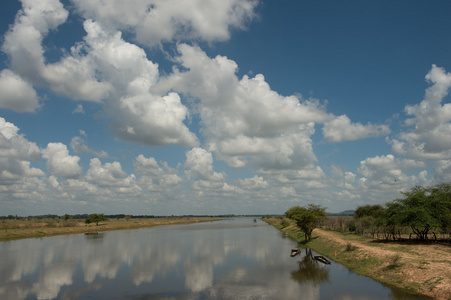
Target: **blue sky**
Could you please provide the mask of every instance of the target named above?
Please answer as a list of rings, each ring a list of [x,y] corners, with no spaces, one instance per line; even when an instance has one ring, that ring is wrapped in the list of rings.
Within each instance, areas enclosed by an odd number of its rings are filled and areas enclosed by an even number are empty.
[[[361,205],[385,203],[401,196],[400,192],[418,185],[427,186],[451,181],[451,105],[448,93],[451,85],[450,1],[263,1],[253,0],[193,1],[171,0],[100,1],[76,0],[2,1],[0,16],[1,43],[0,68],[0,215],[74,214],[94,212],[161,215],[282,213],[292,206],[318,203],[334,213]]]

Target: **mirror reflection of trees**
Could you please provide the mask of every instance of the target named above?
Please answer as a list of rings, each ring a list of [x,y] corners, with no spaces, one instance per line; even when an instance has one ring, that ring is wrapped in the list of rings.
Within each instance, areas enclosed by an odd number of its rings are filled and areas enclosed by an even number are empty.
[[[321,283],[329,281],[329,271],[327,267],[320,262],[314,259],[311,248],[305,248],[305,254],[299,262],[298,260],[299,270],[291,272],[291,278],[296,281],[300,283],[305,283],[312,282],[316,286],[321,284]]]
[[[84,236],[86,240],[87,241],[91,243],[99,243],[103,242],[103,240],[105,236],[105,232],[96,232],[94,233],[85,233]]]

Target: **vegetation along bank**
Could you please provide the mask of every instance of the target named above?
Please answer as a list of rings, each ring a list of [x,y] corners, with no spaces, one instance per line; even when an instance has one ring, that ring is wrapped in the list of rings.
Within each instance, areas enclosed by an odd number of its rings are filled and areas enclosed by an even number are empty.
[[[284,216],[268,217],[263,220],[281,230],[302,244],[309,247],[359,274],[367,276],[387,285],[404,289],[413,293],[426,295],[438,299],[451,299],[451,184],[442,184],[431,187],[416,187],[407,192],[402,192],[403,198],[394,200],[383,205],[367,205],[358,207],[352,217],[327,217],[324,207],[312,204],[302,207],[296,206],[288,209]]]
[[[54,216],[45,218],[38,217],[3,219],[0,222],[0,241],[4,241],[28,238],[44,237],[49,236],[71,234],[89,233],[118,230],[126,230],[159,226],[165,225],[186,224],[219,220],[221,218],[205,217],[177,217],[155,218],[134,218],[127,216],[112,218],[108,218],[101,214],[91,214],[84,219],[78,218],[74,218],[68,215],[61,217]]]

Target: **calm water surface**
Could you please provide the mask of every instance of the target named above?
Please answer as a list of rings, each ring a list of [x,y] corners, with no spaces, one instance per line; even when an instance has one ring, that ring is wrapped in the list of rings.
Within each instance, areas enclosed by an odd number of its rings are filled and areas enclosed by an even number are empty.
[[[297,244],[263,221],[246,218],[238,218],[216,222],[171,226],[125,231],[117,231],[86,235],[73,235],[5,242],[0,242],[0,299],[193,299],[344,299],[348,300],[391,299],[424,299],[388,288],[368,278],[351,273],[344,267],[338,264],[325,265],[312,259],[308,249],[303,249],[302,254],[292,258],[289,251]]]

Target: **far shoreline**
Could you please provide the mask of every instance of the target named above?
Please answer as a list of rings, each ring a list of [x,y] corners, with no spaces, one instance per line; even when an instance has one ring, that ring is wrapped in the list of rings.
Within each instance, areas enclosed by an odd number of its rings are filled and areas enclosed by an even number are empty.
[[[38,220],[34,219],[30,220],[23,219],[19,220],[4,220],[0,225],[0,242],[4,242],[23,239],[48,237],[52,236],[90,233],[121,230],[130,230],[142,228],[149,228],[159,226],[189,224],[222,220],[222,218],[216,217],[161,217],[157,218],[143,218],[121,219],[111,219],[101,222],[97,225],[94,223],[86,224],[80,219],[76,220],[72,219],[68,220],[57,219],[43,220]]]

